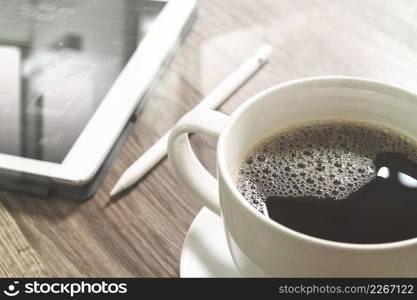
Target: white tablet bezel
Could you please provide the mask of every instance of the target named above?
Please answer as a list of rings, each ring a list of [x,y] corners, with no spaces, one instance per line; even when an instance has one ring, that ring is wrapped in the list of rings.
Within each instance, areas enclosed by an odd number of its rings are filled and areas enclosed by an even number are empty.
[[[0,169],[44,176],[62,182],[73,184],[83,184],[89,182],[95,175],[142,98],[146,93],[150,84],[162,66],[166,58],[175,47],[189,18],[194,12],[196,5],[196,0],[169,0],[143,39],[125,67],[70,150],[62,163],[54,163],[0,153]]]

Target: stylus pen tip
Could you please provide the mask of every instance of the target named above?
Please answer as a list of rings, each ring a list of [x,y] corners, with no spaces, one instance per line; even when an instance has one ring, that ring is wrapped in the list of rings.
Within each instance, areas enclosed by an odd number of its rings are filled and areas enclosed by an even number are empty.
[[[114,196],[123,190],[124,187],[121,185],[117,183],[116,184],[113,188],[110,193],[110,197]]]

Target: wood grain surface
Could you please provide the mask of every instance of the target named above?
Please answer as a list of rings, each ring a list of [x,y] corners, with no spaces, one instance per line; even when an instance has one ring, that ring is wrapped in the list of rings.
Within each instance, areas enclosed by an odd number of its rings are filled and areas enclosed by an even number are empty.
[[[16,234],[1,235],[0,245],[3,250],[12,246],[17,246],[0,257],[0,272],[2,276],[25,276],[25,264],[30,263],[38,276],[97,276],[174,277],[179,275],[179,262],[182,244],[188,228],[201,206],[179,182],[169,162],[165,160],[144,179],[112,203],[108,196],[111,188],[125,169],[183,115],[206,95],[246,58],[263,43],[270,43],[275,50],[270,62],[220,109],[229,114],[240,104],[256,93],[275,84],[298,78],[323,75],[350,75],[382,80],[417,92],[417,2],[410,0],[391,1],[357,0],[338,1],[330,0],[227,0],[201,0],[199,4],[199,18],[140,118],[135,130],[128,140],[96,195],[89,201],[80,203],[54,198],[44,198],[0,191],[0,225],[16,232]],[[198,155],[210,170],[214,171],[214,140],[194,135],[192,143]],[[32,255],[29,260],[21,260],[21,252],[18,248],[23,242]],[[12,236],[21,236],[20,244],[14,243]],[[14,266],[12,261],[23,261]],[[10,217],[14,224],[7,223]],[[2,270],[6,264],[8,271]]]

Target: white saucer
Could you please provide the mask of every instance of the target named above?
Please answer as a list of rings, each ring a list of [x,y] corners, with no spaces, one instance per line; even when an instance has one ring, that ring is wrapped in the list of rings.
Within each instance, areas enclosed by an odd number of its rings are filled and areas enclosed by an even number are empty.
[[[241,275],[235,266],[229,251],[222,223],[220,218],[209,210],[204,207],[198,214],[191,225],[186,236],[181,254],[180,269],[180,277],[184,278],[205,277],[241,277]]]

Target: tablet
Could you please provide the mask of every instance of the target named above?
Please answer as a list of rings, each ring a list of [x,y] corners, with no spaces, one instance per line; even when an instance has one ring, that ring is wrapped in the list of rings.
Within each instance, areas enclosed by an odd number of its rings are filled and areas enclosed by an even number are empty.
[[[195,0],[154,1],[144,0],[0,0],[0,169],[18,173],[45,177],[61,183],[81,185],[92,180],[101,166],[131,117],[138,108],[186,29],[195,11]]]

